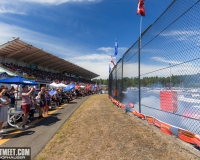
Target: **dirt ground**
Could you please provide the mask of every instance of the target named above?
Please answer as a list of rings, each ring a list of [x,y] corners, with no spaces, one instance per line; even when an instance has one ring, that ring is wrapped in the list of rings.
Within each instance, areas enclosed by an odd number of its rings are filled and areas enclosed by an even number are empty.
[[[89,97],[61,128],[36,158],[36,160],[44,160],[48,159],[50,160],[54,159],[65,160],[200,160],[200,152],[191,145],[186,143],[175,137],[162,133],[159,129],[143,120],[125,113],[122,109],[118,108],[109,100],[107,94],[103,94],[101,95],[94,95]]]

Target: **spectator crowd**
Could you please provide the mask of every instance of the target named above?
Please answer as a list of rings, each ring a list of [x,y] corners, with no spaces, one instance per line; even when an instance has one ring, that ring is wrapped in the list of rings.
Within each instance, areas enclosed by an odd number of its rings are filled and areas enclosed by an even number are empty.
[[[74,84],[75,87],[67,91],[63,88],[46,86],[41,88],[38,92],[34,87],[30,87],[26,85],[23,85],[20,90],[16,87],[12,86],[8,89],[7,85],[2,85],[0,88],[0,139],[2,139],[4,135],[8,135],[3,129],[3,124],[7,121],[8,115],[8,110],[12,109],[16,109],[16,94],[21,96],[21,108],[23,112],[22,123],[21,129],[24,130],[27,128],[29,123],[33,120],[35,113],[38,113],[38,119],[40,119],[48,116],[48,112],[50,107],[54,107],[56,108],[62,104],[69,103],[75,99],[79,97],[83,97],[99,93],[98,87],[92,88],[92,84],[94,87],[94,82],[85,79],[70,77],[60,73],[55,73],[51,72],[43,71],[39,69],[33,69],[26,67],[19,66],[11,63],[5,63],[1,62],[1,67],[5,68],[11,71],[24,77],[28,76],[37,79],[35,80],[41,79],[46,80],[50,82],[54,82],[55,84],[62,83],[67,85],[70,84]]]
[[[1,67],[2,67],[9,70],[14,73],[18,74],[24,77],[29,77],[36,80],[36,81],[38,80],[55,81],[64,81],[65,84],[69,84],[71,81],[76,82],[89,83],[93,83],[89,80],[88,80],[81,78],[69,77],[64,74],[60,73],[55,73],[46,71],[39,69],[34,69],[27,67],[20,66],[12,63],[7,63],[1,62]]]

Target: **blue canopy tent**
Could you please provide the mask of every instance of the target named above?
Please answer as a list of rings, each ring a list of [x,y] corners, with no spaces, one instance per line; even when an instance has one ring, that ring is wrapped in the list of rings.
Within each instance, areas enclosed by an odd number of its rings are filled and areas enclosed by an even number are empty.
[[[94,85],[95,86],[92,86],[93,89],[98,87]]]
[[[65,91],[69,91],[75,88],[75,84],[69,84],[65,89]]]
[[[29,80],[19,76],[15,76],[17,77],[2,79],[1,78],[0,83],[11,84],[17,84],[20,85],[18,84],[29,85],[37,85],[40,83],[30,80]]]
[[[21,85],[19,84],[23,85],[37,85],[40,83],[33,81],[29,80],[19,76],[15,76],[17,77],[2,79],[1,78],[0,83],[11,84]],[[18,93],[17,91],[17,95],[18,97]]]

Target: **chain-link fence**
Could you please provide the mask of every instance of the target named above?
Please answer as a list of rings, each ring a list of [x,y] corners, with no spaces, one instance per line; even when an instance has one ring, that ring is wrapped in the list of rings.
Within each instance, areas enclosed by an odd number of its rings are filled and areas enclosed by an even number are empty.
[[[167,123],[190,131],[197,134],[200,134],[200,18],[199,14],[200,6],[199,0],[175,0],[151,26],[146,31],[141,34],[141,41],[140,39],[131,46],[124,54],[113,69],[109,76],[109,95],[122,103],[127,104],[131,101],[135,106],[135,108],[138,112],[155,117]]]

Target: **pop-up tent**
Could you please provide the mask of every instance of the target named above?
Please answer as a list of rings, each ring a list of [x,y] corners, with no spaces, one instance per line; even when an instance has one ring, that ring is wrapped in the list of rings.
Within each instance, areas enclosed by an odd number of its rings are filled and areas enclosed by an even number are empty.
[[[54,82],[49,85],[51,87],[58,87],[58,84]]]
[[[0,83],[11,84],[17,84],[20,85],[18,84],[27,85],[37,85],[40,83],[30,80],[29,80],[19,76],[15,76],[17,77],[2,79],[1,78]]]
[[[88,88],[88,90],[92,88],[92,86],[91,85],[87,85],[86,88],[87,90]]]
[[[56,87],[62,88],[66,88],[68,85],[61,83],[60,83],[56,85],[58,86]]]
[[[75,84],[70,84],[64,89],[67,91],[69,91],[75,88]]]
[[[80,87],[81,86],[77,85],[76,84],[75,89],[80,89]]]
[[[98,87],[95,85],[91,87],[94,89]]]

